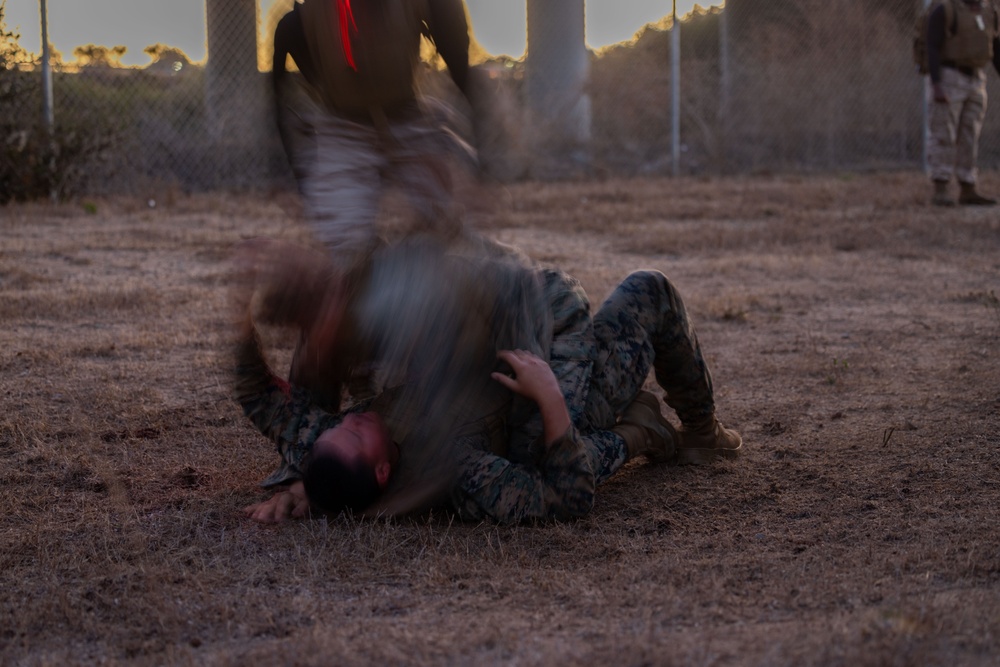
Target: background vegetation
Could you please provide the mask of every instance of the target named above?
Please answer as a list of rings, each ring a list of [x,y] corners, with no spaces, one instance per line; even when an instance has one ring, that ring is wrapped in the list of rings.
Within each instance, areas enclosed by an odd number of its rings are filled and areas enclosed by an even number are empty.
[[[681,169],[690,174],[919,168],[922,160],[922,82],[911,61],[911,37],[918,3],[908,0],[807,0],[769,3],[758,0],[729,0],[725,24],[718,9],[695,11],[681,23]],[[120,68],[114,46],[82,45],[71,62],[55,59],[56,161],[37,128],[40,111],[38,72],[10,34],[5,39],[4,79],[16,80],[20,93],[3,97],[0,115],[31,139],[27,144],[6,142],[6,171],[21,170],[35,192],[71,192],[148,194],[166,188],[192,192],[220,187],[287,187],[291,182],[270,114],[266,72],[239,87],[238,96],[216,109],[208,109],[206,69],[165,44],[145,49],[152,62],[145,68]],[[501,180],[670,173],[670,19],[642,30],[634,41],[592,53],[588,88],[592,109],[592,140],[585,153],[564,164],[553,164],[540,153],[549,128],[533,125],[522,102],[523,62],[491,58],[477,50],[475,57],[489,77],[492,100],[482,106],[486,163]],[[1000,165],[1000,124],[991,108],[980,145],[983,167]],[[431,67],[423,89],[462,107]],[[284,6],[276,3],[262,20],[262,35],[269,35]],[[255,119],[239,132],[225,130],[227,114]],[[269,67],[270,38],[263,38],[257,56],[262,68]],[[989,75],[991,95],[1000,94],[997,76]]]

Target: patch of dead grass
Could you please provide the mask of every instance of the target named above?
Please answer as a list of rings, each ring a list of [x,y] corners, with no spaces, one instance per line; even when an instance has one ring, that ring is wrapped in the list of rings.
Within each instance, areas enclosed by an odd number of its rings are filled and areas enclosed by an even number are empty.
[[[277,461],[271,447],[247,424],[229,395],[227,256],[238,240],[260,234],[296,240],[309,238],[293,200],[223,196],[175,197],[152,210],[139,200],[98,200],[91,216],[78,205],[9,207],[0,219],[0,401],[0,501],[7,517],[0,524],[0,662],[15,664],[483,664],[651,664],[776,665],[993,664],[999,631],[1000,536],[993,528],[1000,492],[995,311],[1000,226],[988,212],[927,208],[925,180],[914,173],[858,176],[611,180],[597,183],[527,184],[508,188],[503,210],[475,209],[475,226],[579,276],[595,304],[631,269],[660,268],[680,286],[713,370],[721,418],[745,435],[747,454],[741,461],[700,468],[663,468],[633,462],[600,489],[592,515],[565,526],[463,525],[444,513],[382,521],[310,520],[267,529],[246,523],[238,509],[264,496],[255,486]],[[275,368],[287,368],[294,340],[289,331],[266,332]]]

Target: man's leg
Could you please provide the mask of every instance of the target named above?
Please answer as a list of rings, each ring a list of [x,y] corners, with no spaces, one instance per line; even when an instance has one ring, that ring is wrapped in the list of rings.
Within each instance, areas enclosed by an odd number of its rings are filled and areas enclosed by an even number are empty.
[[[317,110],[311,119],[315,133],[314,152],[306,168],[302,169],[300,185],[306,205],[309,222],[317,239],[323,244],[334,266],[348,275],[365,261],[378,245],[375,224],[383,188],[379,171],[384,159],[380,154],[375,128]],[[331,411],[338,409],[343,385],[348,379],[347,369],[340,357],[327,357],[324,365],[317,364],[318,350],[310,349],[306,331],[302,333],[293,356],[290,372],[290,381],[311,391],[316,403]],[[356,381],[363,387],[366,379]]]
[[[676,411],[683,424],[694,423],[715,412],[711,377],[679,294],[663,274],[655,271],[644,271],[631,274],[608,298],[594,317],[594,325],[599,354],[594,370],[594,382],[617,415],[637,396],[651,368],[655,372],[657,381],[665,391],[667,404]]]
[[[451,166],[460,148],[458,140],[423,117],[391,122],[389,135],[386,139],[388,162],[386,175],[391,182],[399,186],[413,207],[419,227],[424,231],[434,232],[448,241],[461,231],[461,222],[454,208],[453,182]]]
[[[661,273],[648,271],[634,273],[624,280],[607,299],[593,318],[597,355],[593,368],[587,407],[589,432],[585,440],[597,484],[602,483],[632,457],[644,429],[624,428],[615,421],[637,397],[655,363],[658,376],[665,375],[661,386],[679,398],[673,403],[691,417],[711,413],[714,408],[711,390],[711,380],[677,292]],[[679,397],[686,391],[685,385],[690,385],[691,397]]]
[[[326,246],[335,264],[347,269],[366,256],[376,245],[375,221],[382,192],[380,169],[383,159],[378,151],[377,135],[372,127],[327,114],[320,117],[315,124],[316,134],[316,154],[303,180],[302,187],[311,224],[318,239]]]
[[[593,320],[598,351],[592,378],[592,394],[600,394],[607,406],[617,416],[634,401],[650,370],[654,371],[658,383],[665,391],[665,401],[677,414],[683,426],[677,445],[680,462],[701,462],[735,454],[742,442],[738,435],[721,427],[716,420],[712,379],[679,293],[663,274],[654,270],[632,273],[604,303]]]
[[[927,161],[931,178],[934,184],[932,203],[941,206],[952,206],[956,202],[948,195],[947,188],[954,175],[956,130],[958,119],[964,96],[960,78],[961,74],[951,68],[941,68],[941,84],[949,102],[938,102],[933,99],[933,92],[928,91]]]
[[[956,175],[961,187],[959,203],[965,205],[995,205],[997,200],[980,195],[976,189],[977,175],[978,145],[987,103],[986,76],[984,70],[979,70],[977,76],[967,77],[963,75],[964,101],[959,115],[956,133]]]

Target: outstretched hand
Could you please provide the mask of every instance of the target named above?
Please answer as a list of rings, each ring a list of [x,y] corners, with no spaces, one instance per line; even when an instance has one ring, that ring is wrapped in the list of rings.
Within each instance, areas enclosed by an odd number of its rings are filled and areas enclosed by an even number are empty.
[[[303,518],[309,514],[309,502],[304,489],[303,481],[296,481],[286,489],[277,492],[268,500],[248,506],[243,509],[244,516],[260,523],[269,524],[281,523],[290,518]]]

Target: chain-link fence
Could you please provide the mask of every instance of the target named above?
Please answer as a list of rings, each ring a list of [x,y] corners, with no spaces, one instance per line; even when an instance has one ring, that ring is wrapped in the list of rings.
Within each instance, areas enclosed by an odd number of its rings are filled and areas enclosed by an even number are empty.
[[[689,16],[681,25],[681,169],[685,172],[732,172],[792,169],[864,169],[920,166],[922,158],[923,79],[915,73],[911,55],[914,20],[923,3],[918,0],[729,0],[724,11],[713,10]],[[670,96],[669,33],[648,30],[632,48],[615,48],[594,59],[592,79],[597,150],[615,169],[664,170],[671,151],[668,110]],[[994,165],[1000,156],[999,125],[986,121],[990,133],[983,137],[983,162]]]
[[[698,10],[680,23],[680,172],[685,173],[734,173],[752,171],[921,168],[923,152],[924,84],[911,59],[913,26],[924,0],[728,0],[725,9]],[[271,112],[267,70],[271,29],[293,0],[280,0],[263,11],[256,0],[206,0],[207,64],[191,63],[178,51],[163,48],[151,53],[152,64],[141,69],[116,66],[113,50],[81,52],[73,63],[53,62],[54,140],[32,157],[39,169],[60,170],[55,182],[92,192],[133,192],[170,183],[185,189],[259,186],[291,182]],[[587,142],[573,154],[573,164],[584,174],[672,173],[670,19],[642,32],[634,42],[591,53],[583,91],[588,132],[575,132]],[[544,176],[537,138],[547,133],[531,115],[527,86],[532,60],[484,62],[495,98],[490,158],[507,178]],[[37,55],[13,70],[0,68],[0,117],[21,119],[41,146],[42,84]],[[980,166],[1000,165],[1000,121],[995,108],[989,110],[980,147]],[[7,134],[7,158],[27,150],[31,138]],[[990,93],[996,95],[999,78],[990,74]],[[4,96],[14,75],[17,94]]]
[[[7,130],[7,144],[18,149],[0,152],[0,159],[19,161],[25,179],[46,182],[55,193],[75,192],[104,193],[141,193],[171,187],[187,191],[229,187],[239,188],[289,182],[288,169],[269,110],[268,75],[258,64],[258,32],[264,29],[257,0],[206,0],[205,17],[209,57],[205,63],[192,63],[180,50],[157,44],[145,49],[152,63],[144,67],[123,67],[119,62],[122,53],[113,47],[89,45],[75,49],[72,60],[57,54],[51,59],[54,125],[46,128],[42,115],[44,88],[39,55],[19,52],[8,44],[7,71],[0,67],[0,89],[13,88],[17,94],[0,98],[0,118],[19,119],[16,133]]]

